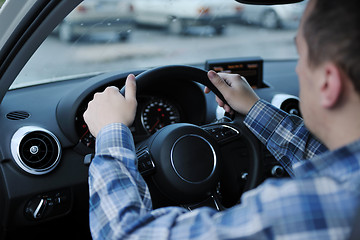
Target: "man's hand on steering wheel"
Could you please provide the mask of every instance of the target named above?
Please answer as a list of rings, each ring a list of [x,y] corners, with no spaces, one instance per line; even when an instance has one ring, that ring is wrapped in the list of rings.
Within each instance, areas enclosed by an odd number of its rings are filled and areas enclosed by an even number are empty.
[[[109,124],[114,123],[122,123],[129,127],[132,124],[135,118],[137,104],[136,95],[136,87],[135,76],[131,73],[127,78],[125,86],[126,89],[125,96],[120,93],[118,88],[113,86],[106,88],[103,92],[95,94],[93,100],[89,102],[87,110],[84,113],[84,119],[89,128],[92,135],[96,137],[99,131],[104,127]]]
[[[208,76],[210,80],[213,84],[222,94],[228,104],[225,104],[220,98],[216,96],[216,100],[220,107],[223,107],[225,111],[232,114],[233,110],[244,115],[246,115],[252,107],[259,99],[259,98],[244,78],[237,74],[217,73],[212,70],[208,72]],[[204,92],[208,94],[211,90],[207,87],[205,87]]]

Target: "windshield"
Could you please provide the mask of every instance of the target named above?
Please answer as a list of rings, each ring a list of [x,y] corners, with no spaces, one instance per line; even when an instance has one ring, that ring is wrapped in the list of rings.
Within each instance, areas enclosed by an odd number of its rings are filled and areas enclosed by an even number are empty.
[[[86,0],[70,13],[45,41],[23,69],[13,84],[12,88],[41,83],[69,79],[79,76],[92,75],[109,71],[130,71],[171,64],[205,64],[206,60],[213,59],[245,57],[260,57],[264,59],[292,59],[297,57],[294,38],[300,18],[305,6],[305,2],[294,4],[275,6],[256,6],[244,5],[231,0],[120,0]]]

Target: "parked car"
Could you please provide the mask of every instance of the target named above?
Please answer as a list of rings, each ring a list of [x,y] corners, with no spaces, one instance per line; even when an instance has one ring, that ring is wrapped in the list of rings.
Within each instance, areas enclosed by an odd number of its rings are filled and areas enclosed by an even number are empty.
[[[182,0],[173,1],[169,0],[134,0],[133,3],[136,23],[140,24],[166,27],[171,34],[183,34],[188,32],[189,28],[199,26],[211,26],[217,35],[221,35],[226,27],[226,25],[237,19],[238,15],[242,10],[239,5],[231,1],[205,0],[200,1]]]
[[[131,1],[127,0],[85,0],[69,14],[59,26],[54,30],[58,33],[60,40],[67,42],[73,41],[83,35],[105,32],[112,32],[117,34],[120,40],[127,40],[129,37],[134,24],[133,11]]]
[[[241,21],[252,24],[256,24],[268,29],[285,28],[295,28],[298,26],[302,14],[306,5],[306,1],[294,4],[274,5],[263,6],[251,5],[243,5],[243,10],[241,16]]]

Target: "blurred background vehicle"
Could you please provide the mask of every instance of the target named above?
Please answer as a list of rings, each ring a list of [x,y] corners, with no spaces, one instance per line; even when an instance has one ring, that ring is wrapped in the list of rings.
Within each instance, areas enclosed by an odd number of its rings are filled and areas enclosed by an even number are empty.
[[[116,33],[118,38],[124,41],[128,39],[134,24],[133,8],[130,0],[85,0],[69,14],[59,26],[55,30],[61,40],[65,42],[71,42],[86,34],[105,32],[109,32]]]
[[[256,24],[268,29],[287,28],[297,28],[301,18],[303,12],[306,5],[306,1],[295,4],[275,5],[264,6],[250,5],[243,5],[243,10],[241,16],[241,21],[250,24]]]
[[[188,33],[192,28],[204,26],[211,27],[215,34],[222,35],[227,25],[228,24],[235,21],[242,10],[242,7],[238,4],[231,1],[221,1],[221,5],[218,0],[197,1],[187,0],[179,0],[175,1],[167,0],[134,0],[132,3],[134,8],[135,20],[137,24],[163,27],[167,28],[168,32],[175,35]]]

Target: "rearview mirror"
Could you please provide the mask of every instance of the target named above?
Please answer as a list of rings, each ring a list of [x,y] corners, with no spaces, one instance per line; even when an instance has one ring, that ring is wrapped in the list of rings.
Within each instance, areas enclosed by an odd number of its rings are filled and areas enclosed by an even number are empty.
[[[236,0],[237,2],[246,4],[259,5],[267,5],[284,4],[295,3],[303,1],[304,0]]]

